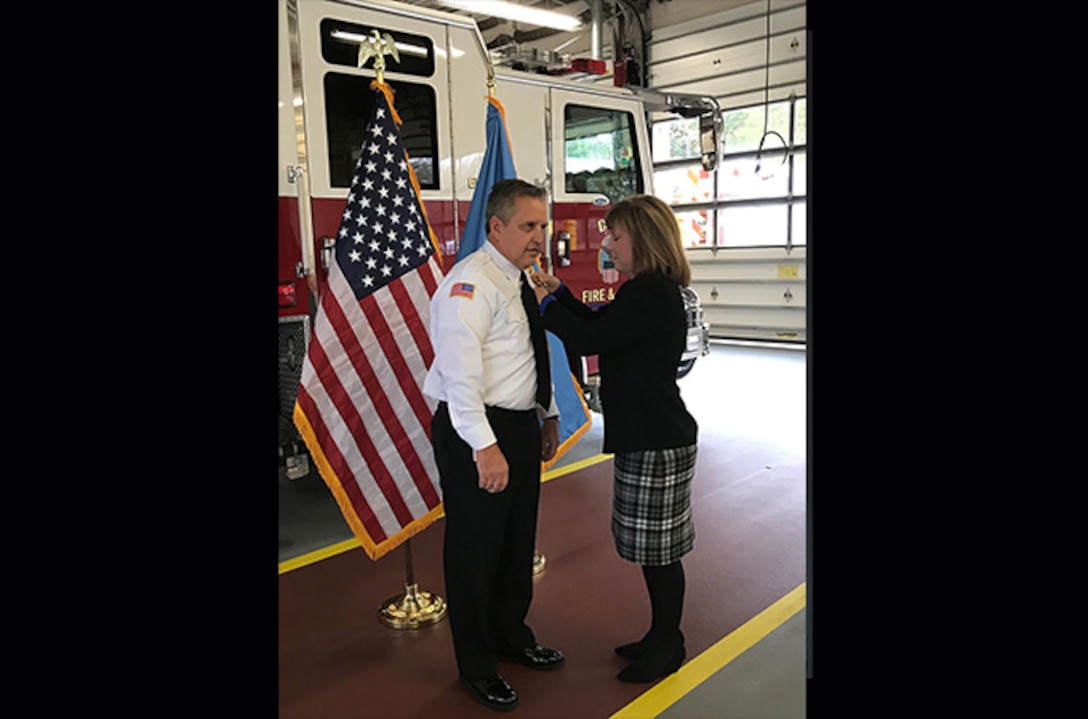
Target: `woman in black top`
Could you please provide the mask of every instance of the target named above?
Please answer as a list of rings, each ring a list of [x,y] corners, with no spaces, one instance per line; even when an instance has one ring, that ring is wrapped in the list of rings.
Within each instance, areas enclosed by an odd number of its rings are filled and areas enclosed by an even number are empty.
[[[683,405],[675,374],[686,342],[686,315],[680,289],[690,283],[690,270],[684,252],[675,215],[667,204],[653,196],[635,195],[614,206],[604,218],[611,234],[602,243],[618,271],[629,276],[611,303],[594,311],[577,300],[560,280],[543,272],[532,275],[546,328],[562,339],[567,348],[580,355],[599,355],[600,394],[604,417],[603,451],[615,454],[612,529],[619,556],[641,565],[652,607],[651,628],[640,641],[618,647],[615,653],[635,661],[618,675],[623,681],[650,682],[676,671],[685,659],[684,639],[680,629],[685,581],[681,557],[692,549],[694,538],[690,494],[696,459],[697,423]]]

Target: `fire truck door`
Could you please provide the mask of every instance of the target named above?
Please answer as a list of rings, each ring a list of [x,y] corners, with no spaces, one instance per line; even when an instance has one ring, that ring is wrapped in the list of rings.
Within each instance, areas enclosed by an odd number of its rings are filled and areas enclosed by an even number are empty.
[[[551,92],[551,128],[553,225],[551,253],[555,275],[564,281],[573,294],[589,306],[598,306],[611,301],[622,280],[606,253],[601,251],[601,241],[605,234],[604,217],[612,205],[631,195],[650,191],[650,158],[645,116],[641,105],[636,99],[554,88]],[[596,375],[596,357],[588,357],[585,369],[587,375]]]

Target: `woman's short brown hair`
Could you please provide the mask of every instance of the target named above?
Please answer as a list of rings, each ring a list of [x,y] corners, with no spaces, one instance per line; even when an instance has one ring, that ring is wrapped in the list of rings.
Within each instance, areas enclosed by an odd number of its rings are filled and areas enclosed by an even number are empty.
[[[613,206],[605,216],[605,223],[610,227],[620,225],[632,237],[632,265],[635,274],[659,271],[672,278],[682,286],[690,285],[691,271],[683,247],[677,218],[670,207],[657,197],[649,195],[633,195]]]

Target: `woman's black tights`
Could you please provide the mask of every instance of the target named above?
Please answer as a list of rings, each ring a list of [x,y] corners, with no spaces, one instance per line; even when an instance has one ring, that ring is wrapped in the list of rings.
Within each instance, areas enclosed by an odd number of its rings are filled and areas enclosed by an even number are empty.
[[[685,585],[685,578],[682,563],[678,561],[671,564],[662,566],[643,566],[642,570],[650,598],[652,613],[652,624],[647,636],[649,643],[658,643],[669,639],[679,633],[682,614]]]
[[[647,633],[639,642],[618,647],[615,653],[636,661],[618,675],[624,681],[642,682],[652,681],[676,670],[685,656],[683,635],[680,630],[685,586],[685,578],[682,564],[679,560],[671,564],[662,566],[641,566],[649,595],[652,613],[651,626]]]

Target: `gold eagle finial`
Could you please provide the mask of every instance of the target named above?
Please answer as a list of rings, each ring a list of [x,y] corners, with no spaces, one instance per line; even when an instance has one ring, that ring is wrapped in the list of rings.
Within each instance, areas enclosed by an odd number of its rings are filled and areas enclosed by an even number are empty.
[[[389,33],[381,34],[377,29],[372,30],[373,37],[367,39],[359,44],[357,67],[362,68],[371,57],[375,59],[374,65],[379,83],[384,83],[385,55],[392,55],[394,61],[399,62],[399,54],[394,40]]]

